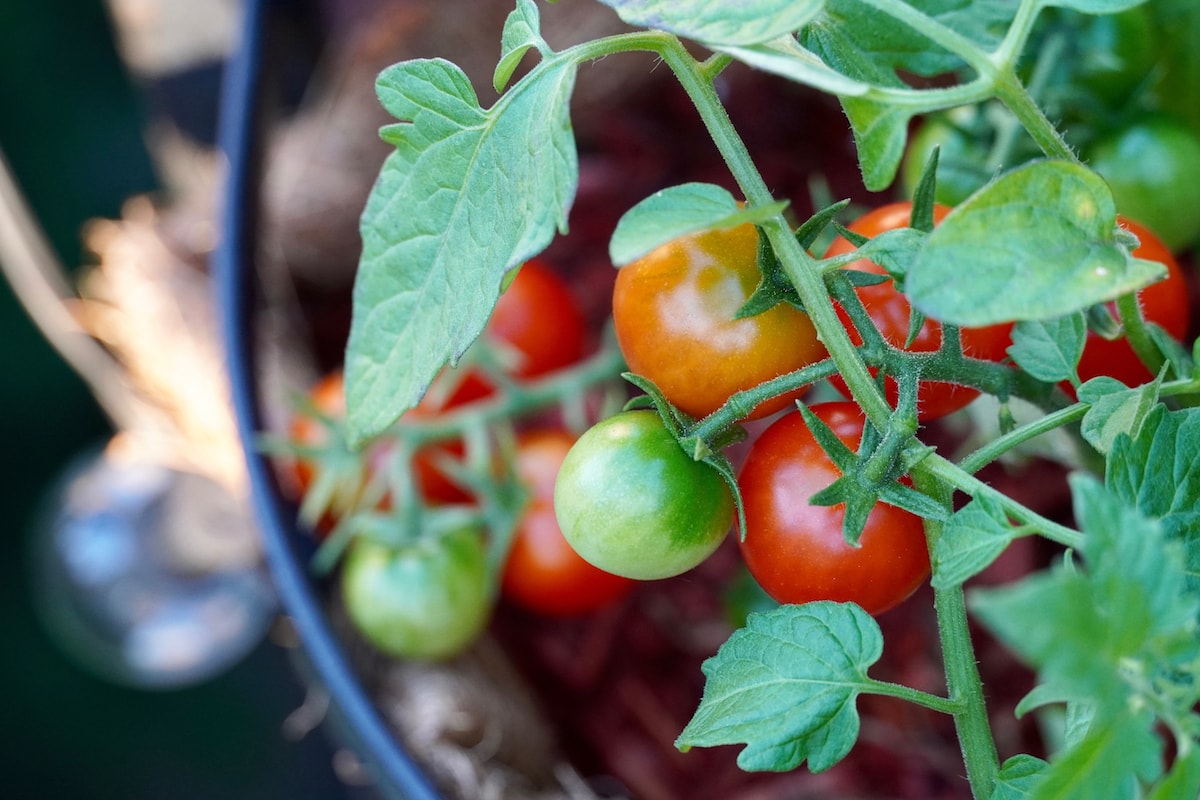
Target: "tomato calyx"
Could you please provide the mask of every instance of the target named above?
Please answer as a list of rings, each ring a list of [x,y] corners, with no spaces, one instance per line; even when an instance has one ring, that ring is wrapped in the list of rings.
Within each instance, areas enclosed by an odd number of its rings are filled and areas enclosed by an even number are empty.
[[[841,475],[830,485],[809,498],[809,504],[820,506],[844,505],[843,533],[848,544],[857,545],[871,512],[880,501],[925,518],[944,521],[949,515],[942,505],[926,495],[898,481],[935,449],[915,441],[916,423],[915,413],[898,411],[893,414],[887,431],[882,434],[869,422],[865,424],[857,453],[849,449],[831,428],[805,404],[798,403],[799,410],[813,437]]]

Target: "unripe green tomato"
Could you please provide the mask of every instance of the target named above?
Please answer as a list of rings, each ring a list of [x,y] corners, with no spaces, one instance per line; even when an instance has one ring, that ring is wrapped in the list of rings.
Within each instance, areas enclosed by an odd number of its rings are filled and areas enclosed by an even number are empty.
[[[465,527],[394,547],[363,538],[353,542],[342,565],[342,594],[346,611],[358,631],[368,642],[387,654],[406,659],[437,660],[460,654],[477,638],[487,624],[491,609],[486,552],[482,534],[476,527]]]
[[[554,498],[556,516],[563,535],[580,556],[602,570],[633,579],[648,580],[672,577],[694,568],[714,552],[721,543],[733,522],[734,506],[730,489],[715,469],[688,456],[652,410],[626,411],[604,420],[587,430],[569,451],[558,473]]]
[[[1085,162],[1106,180],[1114,196],[1118,213],[1141,222],[1154,231],[1173,252],[1178,252],[1195,243],[1200,235],[1200,138],[1188,126],[1169,116],[1155,115],[1145,117],[1098,140],[1086,154]]]
[[[987,165],[988,150],[984,143],[974,140],[958,123],[966,121],[947,114],[935,114],[922,120],[910,138],[900,172],[902,187],[906,197],[912,197],[923,174],[928,160],[935,146],[939,148],[939,156],[935,194],[936,202],[949,206],[957,206],[992,177]],[[959,116],[975,112],[964,108]]]

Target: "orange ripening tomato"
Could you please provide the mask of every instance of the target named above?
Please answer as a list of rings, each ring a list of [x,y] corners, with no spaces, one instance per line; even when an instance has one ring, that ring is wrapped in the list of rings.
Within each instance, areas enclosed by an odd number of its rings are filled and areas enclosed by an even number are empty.
[[[732,394],[824,359],[826,352],[806,314],[784,303],[751,318],[733,319],[751,295],[762,277],[757,265],[758,232],[754,225],[744,224],[733,228],[704,231],[675,239],[619,270],[613,294],[613,317],[618,343],[631,371],[650,379],[676,407],[695,417],[704,417],[719,408]],[[746,418],[761,418],[784,408],[804,392],[800,390],[759,405]]]
[[[891,281],[857,288],[856,291],[868,314],[887,342],[898,348],[905,348],[909,332],[911,306],[905,296],[898,292]],[[940,418],[962,408],[978,396],[978,391],[970,387],[945,382],[923,381],[918,388],[918,418],[924,421]],[[1002,323],[978,328],[962,328],[960,336],[963,349],[968,356],[989,361],[1002,361],[1011,342],[1012,323]],[[846,228],[870,238],[880,233],[909,226],[912,209],[912,202],[905,201],[885,205],[866,213]],[[927,319],[914,340],[906,349],[912,352],[933,352],[941,346],[942,326],[937,321]],[[846,239],[840,236],[827,248],[826,257],[851,253],[855,247]],[[861,258],[844,268],[886,275],[883,267]],[[862,338],[844,310],[839,307],[838,311],[853,343],[862,344]],[[898,388],[890,376],[886,383],[887,400],[893,405],[897,402]],[[935,225],[951,211],[947,206],[936,205],[934,209]],[[844,394],[849,394],[843,380],[835,377],[831,382]]]

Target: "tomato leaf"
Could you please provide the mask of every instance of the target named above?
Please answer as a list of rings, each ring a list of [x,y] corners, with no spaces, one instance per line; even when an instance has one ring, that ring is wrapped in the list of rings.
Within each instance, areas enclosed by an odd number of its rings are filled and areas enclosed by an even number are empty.
[[[1091,404],[1081,423],[1081,435],[1101,454],[1109,453],[1117,437],[1122,434],[1135,436],[1149,413],[1157,404],[1160,381],[1155,381],[1133,389],[1110,377],[1101,376],[1085,382],[1080,388],[1078,394],[1080,400]]]
[[[1027,797],[1031,800],[1093,800],[1100,797],[1135,797],[1138,778],[1153,779],[1161,771],[1162,743],[1153,732],[1151,715],[1133,713],[1123,709],[1111,717],[1096,720],[1082,741],[1058,754],[1037,781]]]
[[[785,605],[769,612],[749,614],[746,627],[736,631],[702,667],[707,680],[700,706],[675,743],[680,748],[745,743],[736,761],[742,769],[754,771],[780,771],[794,769],[807,760],[810,771],[817,772],[830,768],[848,753],[858,736],[859,720],[855,703],[860,693],[871,690],[874,683],[866,671],[882,654],[882,635],[876,622],[858,606],[824,601],[798,605]]]
[[[972,592],[969,600],[977,616],[1001,641],[1038,669],[1041,680],[1054,687],[1059,696],[1093,698],[1098,719],[1120,715],[1132,704],[1142,703],[1182,719],[1196,702],[1195,675],[1189,674],[1200,652],[1195,633],[1200,597],[1188,588],[1180,547],[1168,540],[1160,524],[1142,514],[1090,476],[1080,472],[1071,477],[1075,515],[1085,535],[1082,552],[1084,570],[1067,564],[1009,586]],[[1133,662],[1164,677],[1153,682],[1143,681],[1128,669]],[[1139,701],[1138,696],[1149,693],[1154,697]]]
[[[1157,519],[1167,534],[1183,543],[1188,568],[1195,582],[1200,574],[1200,505],[1196,500],[1200,495],[1200,409],[1192,408],[1171,412],[1161,405],[1154,408],[1146,418],[1136,435],[1118,435],[1114,440],[1106,462],[1106,484],[1115,495],[1148,516]]]
[[[932,586],[941,589],[960,585],[989,566],[1012,542],[1015,531],[1008,522],[1003,510],[995,500],[982,495],[973,499],[949,518],[932,552],[933,570]]]
[[[743,208],[726,189],[712,184],[689,183],[662,190],[641,201],[623,215],[618,222],[610,241],[609,250],[611,259],[616,266],[628,264],[664,244],[686,234],[709,229],[731,228],[746,223],[757,223],[777,215],[788,205],[783,201],[760,207]]]
[[[743,47],[726,46],[713,48],[720,52],[725,53],[750,66],[829,93],[842,96],[855,96],[865,94],[870,88],[869,83],[848,77],[832,68],[811,52],[799,44],[795,37],[788,35],[769,42]]]
[[[1078,380],[1077,368],[1087,337],[1087,325],[1083,314],[1078,312],[1046,320],[1027,320],[1016,323],[1012,332],[1013,343],[1007,351],[1017,365],[1037,379],[1051,383],[1067,379]]]
[[[354,294],[354,309],[345,367],[349,430],[354,444],[387,427],[419,400],[440,369],[460,356],[481,331],[499,295],[501,281],[508,270],[541,251],[565,225],[577,184],[577,161],[568,108],[575,77],[575,65],[568,60],[544,60],[487,110],[482,109],[464,72],[448,61],[423,59],[403,62],[383,71],[376,84],[383,107],[403,122],[385,127],[380,134],[397,148],[386,160],[361,218],[363,249]]]
[[[493,85],[497,92],[502,92],[519,63],[530,48],[536,48],[545,56],[550,54],[550,48],[540,34],[540,16],[536,3],[531,0],[518,0],[516,8],[507,17],[502,33],[501,56],[493,75]]]
[[[1024,753],[1007,759],[1001,767],[990,800],[1027,800],[1049,765],[1044,760]]]
[[[1042,8],[1055,7],[1066,8],[1090,14],[1111,14],[1144,4],[1147,0],[1042,0],[1039,4]]]
[[[875,4],[857,0],[827,0],[820,16],[801,33],[800,41],[824,60],[849,76],[872,82],[899,86],[904,84],[896,75],[897,70],[923,75],[933,75],[952,71],[962,66],[961,59],[881,10]],[[999,43],[1013,17],[1015,4],[1001,0],[910,0],[908,4],[986,50],[990,50]]]
[[[1177,798],[1191,798],[1200,796],[1200,748],[1192,747],[1189,753],[1177,758],[1169,773],[1155,788],[1148,796],[1148,800],[1173,800]]]
[[[1077,163],[1042,159],[1014,169],[985,186],[953,210],[928,237],[910,270],[905,291],[914,305],[934,319],[966,326],[978,326],[1014,320],[1045,320],[1063,316],[1138,289],[1164,276],[1163,264],[1131,257],[1127,241],[1117,233],[1115,204],[1105,182],[1099,176]]]
[[[871,191],[882,191],[892,184],[904,155],[908,126],[914,114],[914,109],[857,97],[842,97],[842,106],[851,125],[859,159],[864,186]]]
[[[662,30],[710,45],[751,45],[766,42],[799,29],[813,18],[823,6],[823,0],[743,0],[735,4],[712,3],[708,0],[600,0],[616,11],[622,20],[631,25]]]

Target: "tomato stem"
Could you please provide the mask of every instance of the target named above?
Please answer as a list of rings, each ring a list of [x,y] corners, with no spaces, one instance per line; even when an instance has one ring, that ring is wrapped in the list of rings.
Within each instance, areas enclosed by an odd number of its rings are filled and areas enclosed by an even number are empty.
[[[934,580],[934,602],[943,655],[943,662],[949,698],[956,708],[953,716],[962,754],[973,796],[979,800],[990,798],[999,772],[999,759],[991,729],[975,652],[968,623],[964,593],[961,584],[939,588]],[[948,487],[929,474],[921,472],[913,475],[915,487],[951,508],[952,494]],[[941,535],[943,527],[942,522],[926,519],[925,526],[930,552]]]
[[[1083,403],[1077,403],[1045,415],[992,440],[971,453],[959,462],[959,466],[967,472],[973,474],[1014,448],[1043,434],[1081,419],[1091,406]]]
[[[1136,293],[1129,293],[1118,298],[1116,303],[1119,316],[1127,341],[1138,357],[1149,370],[1152,375],[1156,375],[1161,369],[1164,363],[1164,358],[1150,336]]]
[[[781,213],[759,223],[769,240],[788,278],[792,282],[822,341],[856,401],[876,426],[884,430],[891,410],[872,378],[837,315],[824,283],[819,264],[796,239],[786,218]],[[659,53],[676,77],[696,108],[711,137],[750,205],[765,206],[772,204],[775,200],[730,119],[713,85],[697,62],[678,40],[665,40]]]
[[[873,681],[867,692],[874,695],[885,696],[901,699],[948,715],[954,715],[962,712],[964,708],[962,704],[954,700],[915,689],[904,685],[887,682]]]

